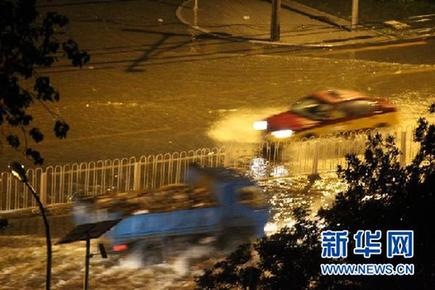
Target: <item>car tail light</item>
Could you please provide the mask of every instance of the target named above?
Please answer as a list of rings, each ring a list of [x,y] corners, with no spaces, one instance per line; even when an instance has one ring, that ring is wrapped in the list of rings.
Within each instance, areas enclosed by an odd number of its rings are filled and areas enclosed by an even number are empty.
[[[397,111],[397,107],[395,105],[388,101],[384,99],[378,99],[377,102],[383,112],[393,112]]]
[[[121,252],[127,250],[128,248],[127,244],[120,244],[116,245],[113,245],[112,250],[115,252]]]

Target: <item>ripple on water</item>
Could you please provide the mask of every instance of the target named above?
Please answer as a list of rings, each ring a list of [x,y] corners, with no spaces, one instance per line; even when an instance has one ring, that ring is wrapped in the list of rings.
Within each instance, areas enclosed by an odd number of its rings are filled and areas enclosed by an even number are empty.
[[[329,207],[333,204],[336,194],[344,190],[346,186],[343,182],[338,179],[335,173],[323,174],[321,180],[317,180],[310,186],[307,177],[298,177],[274,179],[260,182],[260,184],[269,197],[269,201],[272,209],[271,213],[272,215],[271,222],[275,223],[280,228],[284,226],[293,224],[294,220],[292,214],[292,210],[302,206],[308,206],[313,216],[321,207]]]

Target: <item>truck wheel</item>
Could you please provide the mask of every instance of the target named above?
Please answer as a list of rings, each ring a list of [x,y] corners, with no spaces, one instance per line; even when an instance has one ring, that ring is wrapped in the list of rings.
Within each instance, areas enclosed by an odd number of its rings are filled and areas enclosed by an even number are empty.
[[[134,246],[132,250],[128,255],[130,259],[136,259],[132,256],[138,256],[141,262],[142,266],[149,266],[162,263],[164,261],[164,257],[162,247],[158,242],[141,241],[137,241]]]
[[[252,228],[243,227],[237,228],[227,228],[219,235],[216,246],[218,250],[223,250],[224,252],[228,251],[231,252],[235,250],[239,246],[242,244],[248,243],[254,235]]]

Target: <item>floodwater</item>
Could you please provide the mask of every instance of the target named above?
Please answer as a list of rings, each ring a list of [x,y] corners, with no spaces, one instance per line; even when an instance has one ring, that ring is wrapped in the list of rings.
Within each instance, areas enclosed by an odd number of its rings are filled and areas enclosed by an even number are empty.
[[[46,164],[96,160],[193,149],[212,146],[224,142],[252,139],[251,125],[253,120],[286,108],[297,98],[318,89],[333,88],[357,89],[371,95],[387,97],[397,104],[403,115],[402,125],[413,124],[418,116],[425,112],[429,103],[435,99],[434,91],[435,77],[432,66],[395,64],[348,60],[335,60],[307,57],[277,56],[258,56],[231,57],[215,60],[186,63],[182,66],[168,65],[155,66],[149,74],[142,76],[115,70],[92,71],[87,70],[53,74],[52,78],[62,91],[62,100],[56,109],[70,123],[71,131],[66,140],[58,140],[50,136],[52,121],[43,110],[35,110],[35,123],[47,132],[47,137],[41,145],[34,146],[46,157]],[[0,159],[0,168],[4,170],[11,159],[21,157],[4,147]],[[234,63],[238,69],[234,71]]]
[[[109,259],[102,259],[98,254],[97,241],[92,241],[91,246],[91,253],[97,253],[91,258],[90,275],[90,288],[98,290],[127,289],[195,289],[194,278],[202,273],[205,268],[209,267],[230,252],[231,248],[219,250],[207,243],[193,243],[184,242],[175,246],[184,249],[169,257],[164,263],[143,266],[141,253],[121,258],[109,255]],[[4,230],[0,231],[0,247],[2,251],[0,258],[0,289],[43,289],[45,281],[45,258],[46,252],[43,226],[40,218],[36,216],[29,218],[11,219],[9,227]],[[269,198],[271,209],[271,216],[270,221],[275,227],[275,231],[284,226],[291,226],[294,222],[291,215],[291,210],[299,206],[308,205],[314,212],[321,206],[330,206],[337,192],[345,188],[344,184],[337,181],[335,174],[322,175],[322,179],[311,185],[303,177],[293,178],[277,179],[260,183]],[[53,256],[52,289],[81,289],[84,273],[85,242],[77,242],[72,244],[53,245]],[[55,216],[50,218],[51,229],[54,243],[74,227],[70,216]]]
[[[70,17],[71,23],[69,34],[91,53],[93,61],[79,70],[60,64],[46,72],[61,93],[61,101],[51,108],[69,122],[71,129],[67,140],[58,140],[51,136],[52,119],[43,108],[34,107],[35,124],[47,134],[43,143],[35,146],[46,159],[45,165],[123,157],[193,149],[235,142],[252,142],[258,137],[251,129],[252,121],[286,109],[297,98],[319,89],[337,88],[358,90],[374,96],[383,96],[395,103],[402,112],[401,125],[406,126],[415,124],[417,117],[425,113],[429,104],[435,100],[435,67],[432,62],[409,61],[398,52],[394,58],[387,58],[389,52],[358,54],[342,57],[317,53],[305,56],[293,55],[291,51],[267,49],[258,46],[201,38],[194,39],[194,34],[178,23],[173,12],[181,1],[177,0],[160,1],[84,1],[84,5],[75,5],[73,1],[41,1],[42,9],[48,10],[54,8]],[[212,258],[204,254],[212,250],[203,245],[186,245],[186,251],[171,259],[168,263],[138,268],[135,260],[103,259],[95,255],[91,261],[91,289],[193,289],[193,277],[225,253],[218,253]],[[44,282],[45,243],[40,221],[34,219],[26,229],[15,223],[0,235],[0,289],[42,289]],[[344,188],[332,175],[309,187],[304,179],[278,179],[262,184],[269,194],[272,211],[271,221],[278,227],[292,224],[291,209],[299,205],[308,204],[314,211],[320,207],[330,205],[336,192]],[[54,245],[53,289],[81,289],[84,264],[84,244],[80,242],[68,245]],[[0,171],[13,159],[22,159],[22,155],[2,146],[0,158]],[[73,225],[64,219],[54,225],[55,238],[61,238]],[[406,54],[418,53],[417,48],[409,48]],[[142,11],[149,11],[149,17],[144,19]]]
[[[36,105],[33,109],[36,127],[40,127],[47,136],[42,143],[34,145],[45,157],[45,165],[106,159],[161,153],[215,146],[228,142],[251,141],[257,137],[250,127],[253,120],[287,108],[294,100],[315,90],[331,88],[352,89],[391,99],[403,113],[402,124],[412,123],[435,98],[435,66],[428,64],[402,64],[397,62],[377,61],[362,59],[341,59],[319,55],[297,56],[287,51],[262,48],[258,46],[213,39],[199,38],[194,39],[194,34],[178,22],[173,13],[180,0],[164,1],[117,1],[87,2],[83,5],[74,5],[75,2],[61,1],[42,3],[41,10],[56,9],[70,17],[71,23],[68,35],[77,39],[92,54],[92,61],[81,69],[71,68],[62,63],[44,72],[48,74],[61,93],[61,101],[50,108],[70,123],[71,130],[66,140],[59,140],[53,137],[52,131],[53,119],[44,109]],[[0,157],[0,170],[4,171],[11,160],[24,158],[20,152],[14,152],[3,145]],[[150,17],[144,19],[141,11],[150,11]]]

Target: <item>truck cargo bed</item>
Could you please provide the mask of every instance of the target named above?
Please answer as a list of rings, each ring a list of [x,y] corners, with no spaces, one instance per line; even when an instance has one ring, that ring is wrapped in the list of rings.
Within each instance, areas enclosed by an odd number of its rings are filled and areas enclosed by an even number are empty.
[[[201,208],[185,210],[181,210],[166,212],[133,215],[122,220],[107,236],[117,241],[125,241],[139,238],[161,236],[170,236],[192,234],[215,232],[220,230],[220,224],[222,216],[222,211],[217,207],[211,207],[207,208]]]

